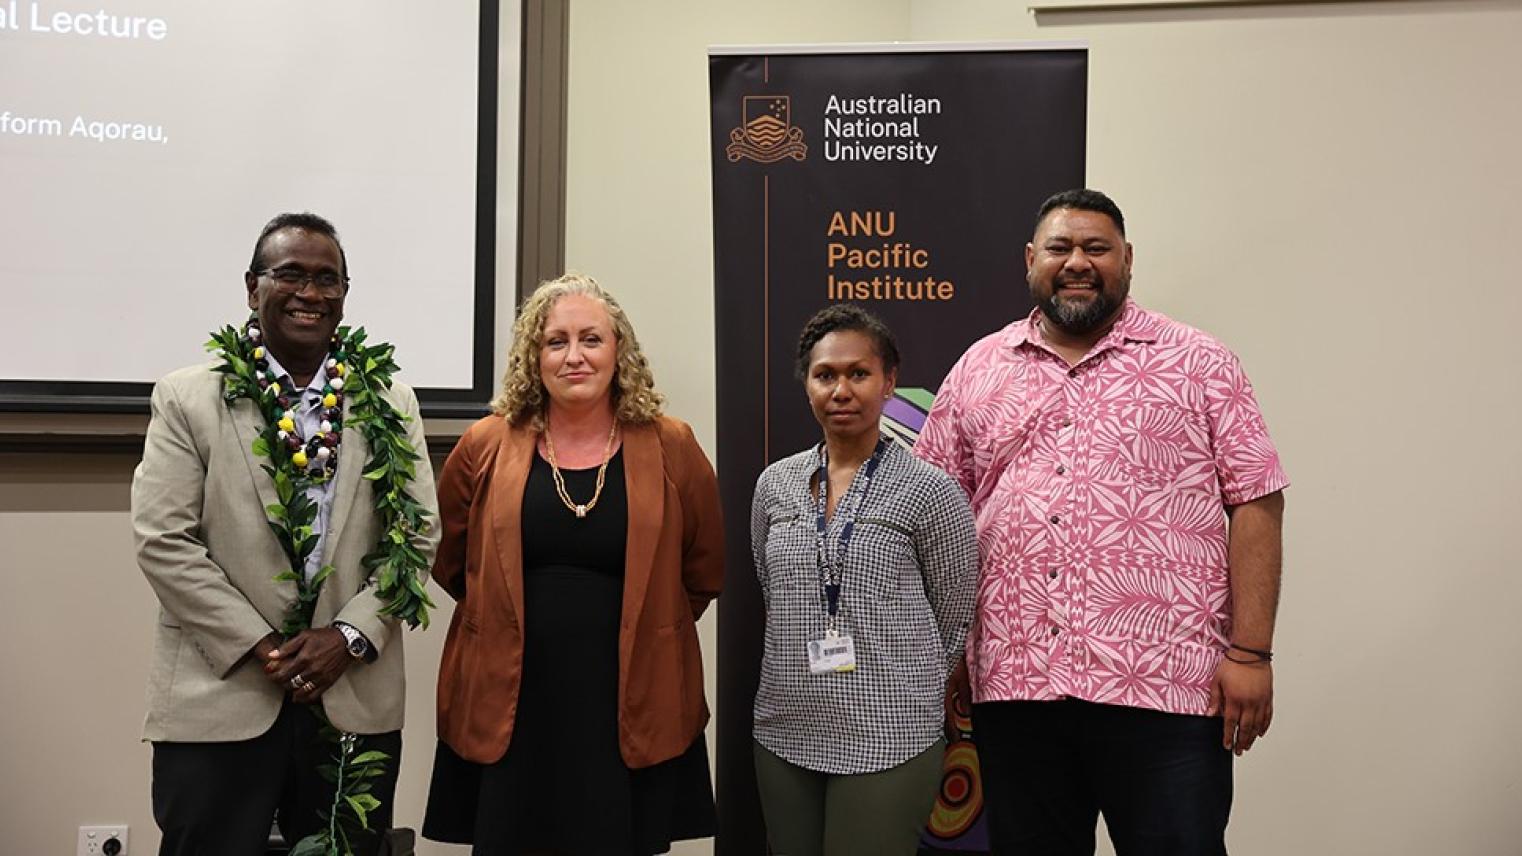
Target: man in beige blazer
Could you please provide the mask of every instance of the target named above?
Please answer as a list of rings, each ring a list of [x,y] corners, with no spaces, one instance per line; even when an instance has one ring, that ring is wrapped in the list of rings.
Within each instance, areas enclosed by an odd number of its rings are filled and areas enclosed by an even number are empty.
[[[164,837],[160,854],[263,854],[275,814],[288,843],[316,831],[334,790],[316,770],[332,761],[333,742],[320,737],[308,705],[319,705],[336,729],[361,735],[361,750],[379,749],[392,757],[372,791],[382,804],[368,819],[372,831],[390,826],[405,698],[401,627],[378,612],[382,604],[360,559],[374,549],[382,530],[369,480],[360,476],[371,453],[358,429],[343,423],[333,477],[307,492],[319,510],[312,531],[320,538],[306,567],[308,578],[324,564],[335,567],[320,589],[310,629],[286,640],[277,632],[297,594],[297,584],[273,579],[291,565],[267,522],[266,507],[278,502],[275,486],[252,449],[265,418],[248,398],[223,401],[223,376],[207,363],[175,371],[155,385],[144,456],[133,481],[132,512],[139,564],[160,602],[144,739],[153,742],[153,810]],[[333,225],[312,214],[283,214],[271,221],[259,236],[244,284],[272,369],[291,398],[301,436],[310,437],[321,416],[328,352],[349,289],[346,260]],[[410,445],[421,455],[409,493],[436,519],[435,489],[416,398],[409,387],[395,382],[385,396],[405,418]],[[436,523],[413,544],[430,563],[438,540]]]

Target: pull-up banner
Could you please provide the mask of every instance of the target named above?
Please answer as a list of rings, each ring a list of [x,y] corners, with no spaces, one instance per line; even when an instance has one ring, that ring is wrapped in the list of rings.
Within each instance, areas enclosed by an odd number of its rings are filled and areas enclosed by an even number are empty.
[[[752,764],[751,715],[762,651],[763,613],[749,546],[750,499],[757,476],[767,464],[819,441],[821,434],[792,370],[800,328],[813,313],[832,303],[854,301],[880,316],[897,333],[902,357],[897,394],[884,411],[884,433],[912,445],[942,377],[971,342],[1030,311],[1023,256],[1040,202],[1051,193],[1084,185],[1087,52],[1081,44],[1020,46],[856,46],[714,49],[709,54],[713,167],[719,469],[728,537],[728,577],[720,608],[718,787],[720,856],[766,852]],[[961,699],[941,791],[923,837],[925,851],[987,851],[981,792],[965,704]]]

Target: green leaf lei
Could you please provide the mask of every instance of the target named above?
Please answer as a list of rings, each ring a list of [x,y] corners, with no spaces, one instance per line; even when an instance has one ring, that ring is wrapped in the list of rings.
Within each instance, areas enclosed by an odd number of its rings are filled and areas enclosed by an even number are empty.
[[[420,455],[407,438],[405,418],[383,396],[397,368],[390,343],[367,345],[364,328],[339,327],[330,349],[329,382],[323,402],[329,430],[304,441],[296,434],[288,412],[293,400],[284,395],[266,359],[254,315],[241,330],[229,325],[214,333],[205,347],[223,359],[213,370],[223,374],[223,397],[228,403],[246,397],[257,405],[265,425],[251,447],[255,455],[269,460],[261,466],[274,482],[278,502],[267,506],[268,523],[290,564],[274,579],[295,584],[298,596],[285,615],[280,633],[288,639],[310,628],[320,590],[335,568],[324,564],[309,582],[303,570],[319,538],[312,530],[318,510],[306,489],[329,480],[336,469],[338,442],[345,423],[361,432],[371,452],[361,475],[372,483],[376,511],[383,529],[374,549],[361,559],[383,604],[377,613],[404,621],[410,627],[428,627],[431,602],[423,587],[428,564],[412,540],[431,526],[429,512],[408,493]],[[335,764],[319,768],[323,776],[336,784],[332,807],[324,815],[328,828],[296,843],[291,856],[340,856],[351,852],[350,835],[368,828],[368,815],[382,803],[371,792],[371,780],[383,774],[388,755],[378,751],[356,752],[359,735],[338,732],[327,720],[319,704],[310,708],[322,723],[322,735],[336,744]],[[340,403],[349,402],[346,421]]]

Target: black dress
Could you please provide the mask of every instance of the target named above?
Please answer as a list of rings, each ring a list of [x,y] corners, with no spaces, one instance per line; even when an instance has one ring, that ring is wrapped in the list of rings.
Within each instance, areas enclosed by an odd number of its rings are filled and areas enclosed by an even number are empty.
[[[714,835],[715,816],[706,745],[702,734],[682,756],[647,768],[630,770],[621,759],[618,735],[618,653],[628,512],[621,450],[609,463],[603,491],[596,507],[580,520],[558,498],[548,463],[535,454],[525,488],[521,518],[525,622],[523,670],[515,724],[507,754],[495,764],[481,765],[465,760],[439,741],[423,830],[424,837],[445,842],[474,844],[473,855],[494,856],[539,850],[571,854],[653,854],[667,851],[672,841]],[[561,471],[572,500],[587,501],[595,489],[596,469]]]

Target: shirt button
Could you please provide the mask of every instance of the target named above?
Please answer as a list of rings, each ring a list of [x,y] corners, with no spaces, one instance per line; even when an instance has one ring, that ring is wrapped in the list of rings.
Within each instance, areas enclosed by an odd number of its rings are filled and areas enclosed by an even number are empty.
[[[1060,517],[1054,514],[1049,517],[1049,521],[1053,524],[1057,524],[1060,523]]]
[[[1061,427],[1065,428],[1070,427],[1072,423],[1071,419],[1064,418],[1061,423]]]
[[[1066,471],[1066,467],[1063,465],[1058,465],[1055,470],[1058,475],[1063,475]]]
[[[1073,378],[1078,377],[1079,373],[1078,369],[1073,368],[1068,371],[1068,377]]]
[[[1055,579],[1059,576],[1059,571],[1054,568],[1049,571],[1049,576],[1051,579]]]
[[[1055,636],[1059,635],[1060,630],[1055,626],[1051,628],[1051,636]]]

